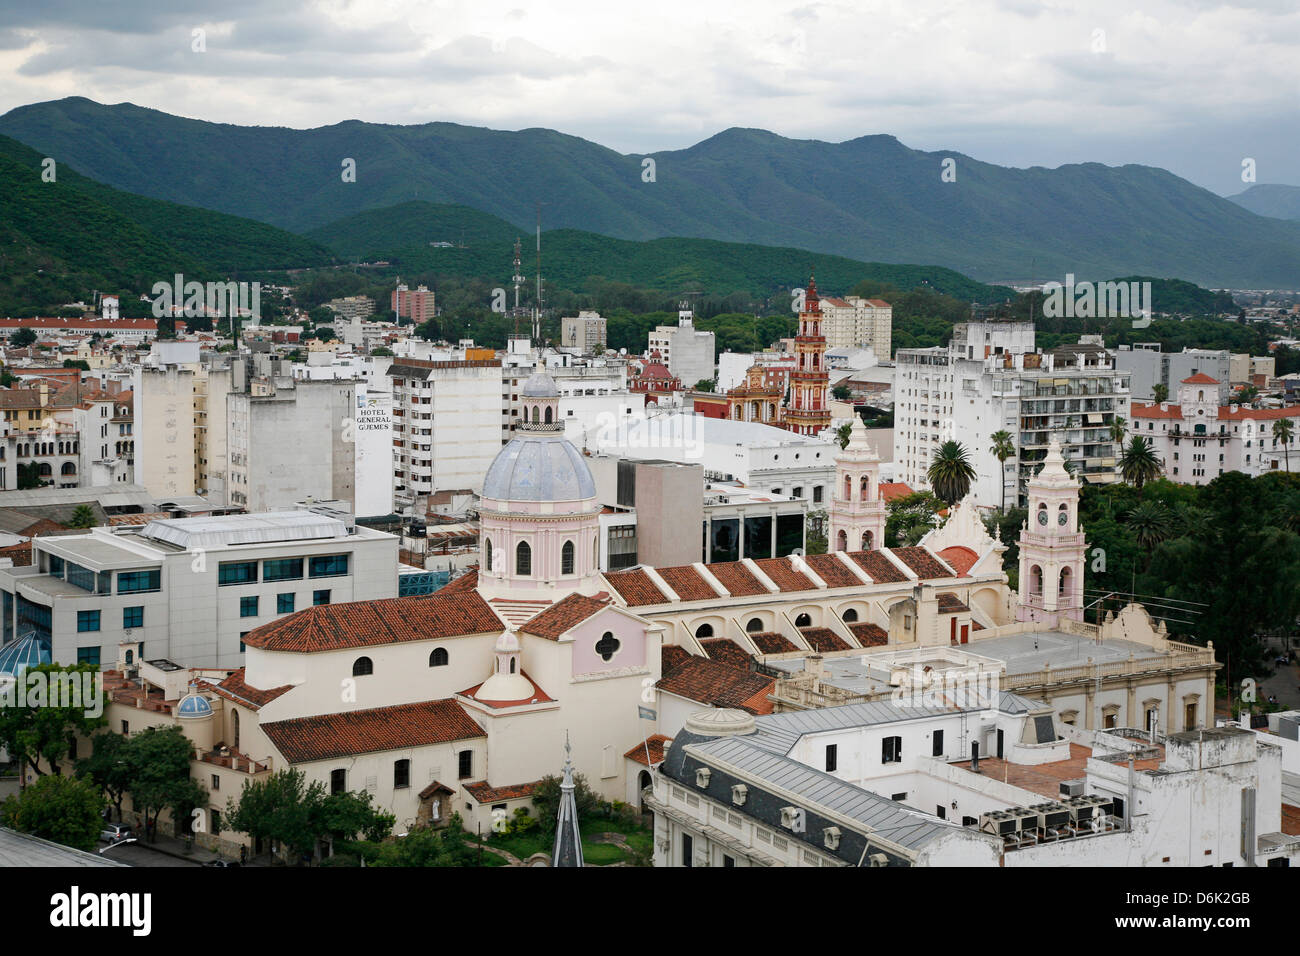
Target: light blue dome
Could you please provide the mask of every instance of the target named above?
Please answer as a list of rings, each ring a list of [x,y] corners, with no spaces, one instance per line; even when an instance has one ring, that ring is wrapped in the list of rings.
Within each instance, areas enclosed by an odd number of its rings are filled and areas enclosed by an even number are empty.
[[[51,663],[52,657],[49,647],[35,631],[28,631],[16,640],[0,649],[0,676],[18,677],[30,667]]]
[[[213,712],[210,702],[206,698],[194,692],[192,692],[180,700],[176,710],[176,717],[181,718],[199,718],[212,716]]]
[[[482,497],[502,501],[558,502],[588,499],[597,496],[594,480],[582,454],[560,433],[522,432],[508,443],[497,455],[485,476]]]
[[[526,381],[520,393],[524,398],[538,398],[559,397],[559,390],[553,378],[545,372],[539,371],[532,374]]]

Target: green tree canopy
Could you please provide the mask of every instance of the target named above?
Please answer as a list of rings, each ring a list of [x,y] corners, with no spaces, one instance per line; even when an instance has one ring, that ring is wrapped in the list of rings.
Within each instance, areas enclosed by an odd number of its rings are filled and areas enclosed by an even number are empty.
[[[92,782],[60,775],[47,775],[25,788],[18,796],[10,796],[0,807],[0,822],[12,829],[85,851],[94,851],[103,823],[102,814],[104,803],[102,795]]]

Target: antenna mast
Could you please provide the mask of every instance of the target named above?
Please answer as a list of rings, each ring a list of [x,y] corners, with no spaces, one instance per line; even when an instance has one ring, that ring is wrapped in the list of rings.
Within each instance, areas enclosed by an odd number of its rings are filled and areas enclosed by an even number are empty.
[[[513,267],[513,274],[512,279],[514,287],[514,314],[515,318],[514,333],[518,335],[518,324],[520,313],[520,292],[521,286],[525,279],[521,272],[521,240],[517,237],[514,244]]]
[[[540,329],[542,294],[542,276],[540,270],[540,210],[543,202],[536,202],[537,214],[536,239],[536,298],[532,333],[533,343],[536,348],[540,340]]]

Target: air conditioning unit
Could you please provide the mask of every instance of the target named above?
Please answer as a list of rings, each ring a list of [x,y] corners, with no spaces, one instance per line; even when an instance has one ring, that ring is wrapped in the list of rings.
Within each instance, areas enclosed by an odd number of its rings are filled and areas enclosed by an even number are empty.
[[[1052,830],[1067,826],[1072,822],[1070,809],[1061,803],[1055,802],[1046,802],[1040,804],[1032,805],[1026,809],[1036,813],[1038,817],[1037,827],[1046,830]]]
[[[1112,803],[1109,799],[1094,795],[1081,795],[1062,801],[1071,814],[1071,822],[1080,827],[1088,826],[1094,818],[1111,812]]]
[[[1001,836],[1012,836],[1020,830],[1020,818],[1007,811],[992,811],[981,815],[979,825],[980,831]]]
[[[1062,797],[1072,797],[1081,796],[1085,793],[1086,780],[1082,778],[1074,780],[1064,781],[1060,783],[1060,793]]]

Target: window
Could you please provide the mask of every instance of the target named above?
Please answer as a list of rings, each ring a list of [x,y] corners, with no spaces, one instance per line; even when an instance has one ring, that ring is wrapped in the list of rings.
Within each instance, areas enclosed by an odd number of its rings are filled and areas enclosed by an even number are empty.
[[[484,570],[489,573],[493,570],[493,565],[492,561],[493,555],[493,547],[490,538],[485,538],[485,553]]]
[[[693,840],[690,835],[682,834],[682,866],[688,868],[693,866]]]
[[[353,664],[352,671],[353,676],[364,676],[373,674],[373,665],[372,660],[368,657],[363,656],[356,659]]]
[[[315,590],[313,593],[313,606],[327,605],[331,603],[331,591],[327,589],[322,590]]]
[[[527,576],[531,575],[531,549],[527,542],[519,542],[516,549],[516,575],[523,576]]]
[[[97,667],[100,665],[101,653],[101,649],[98,645],[93,647],[82,647],[77,649],[77,664],[89,664]],[[124,729],[123,734],[127,733]]]
[[[312,557],[310,561],[309,570],[310,577],[343,576],[349,574],[349,554],[344,554]]]
[[[562,547],[561,562],[561,574],[573,574],[575,565],[575,549],[572,541],[566,541]]]
[[[245,647],[245,639],[249,632],[245,631],[240,633],[239,650],[240,653],[244,653],[246,648]]]
[[[695,637],[701,639],[706,638],[710,638],[714,636],[714,632],[711,624],[706,623],[700,625],[695,632]]]
[[[211,827],[211,833],[214,835],[221,833],[221,821],[220,812],[212,808],[209,812],[210,813]]]
[[[808,627],[812,624],[811,618],[807,613],[802,613],[797,616],[795,620],[795,626],[799,628]]]
[[[121,720],[121,733],[125,736],[129,735],[129,722],[126,720]]]
[[[408,788],[410,779],[410,759],[401,759],[394,762],[394,789],[401,789]]]
[[[215,774],[211,774],[211,785],[210,789],[215,790],[219,790],[219,776]]]
[[[161,574],[159,568],[139,571],[119,572],[117,576],[117,594],[157,591],[161,590]]]
[[[77,612],[77,632],[91,632],[100,630],[100,624],[101,612],[98,610],[83,610]]]
[[[258,582],[258,566],[256,561],[252,562],[222,562],[219,567],[219,577],[218,582],[219,586],[226,586]]]
[[[818,485],[813,487],[813,503],[821,503],[823,500],[823,486]]]
[[[123,628],[138,628],[143,626],[144,618],[144,606],[134,606],[123,608]]]
[[[240,597],[240,616],[243,617],[257,616],[259,600],[258,596],[253,596]]]
[[[885,737],[882,741],[882,763],[898,762],[901,761],[901,736]]]
[[[826,745],[825,752],[825,771],[834,773],[837,769],[837,751],[838,747],[836,744]]]
[[[277,613],[280,614],[292,613],[295,608],[295,591],[277,594]]]
[[[944,755],[944,738],[942,730],[934,730],[932,737],[932,755],[938,757]]]
[[[608,663],[621,646],[621,643],[612,633],[607,631],[594,646],[594,650],[600,656],[604,662]]]
[[[735,868],[735,859],[728,855],[723,855],[723,868]],[[1269,865],[1272,865],[1271,860]]]
[[[262,572],[264,581],[269,582],[276,581],[301,579],[303,575],[303,558],[287,558],[285,559],[267,560],[263,562]]]
[[[752,633],[761,632],[764,626],[762,620],[758,618],[751,618],[746,625],[746,631]]]
[[[466,779],[472,776],[473,758],[473,754],[472,750],[464,750],[459,752],[458,757],[458,769],[459,779]]]
[[[429,662],[430,667],[444,666],[448,665],[449,661],[448,651],[444,648],[439,647],[433,650],[430,655]]]
[[[346,788],[346,769],[336,769],[331,771],[330,784],[331,794],[337,794],[345,792]]]
[[[853,607],[845,610],[842,616],[842,620],[847,623],[858,622],[858,613]]]

